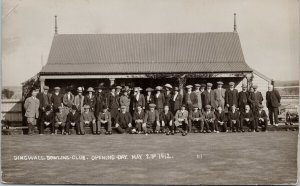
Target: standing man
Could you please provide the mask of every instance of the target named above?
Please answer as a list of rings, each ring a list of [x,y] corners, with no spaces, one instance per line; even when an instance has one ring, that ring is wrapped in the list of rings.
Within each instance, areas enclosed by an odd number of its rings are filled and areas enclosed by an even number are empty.
[[[96,87],[97,93],[96,97],[95,112],[95,117],[98,118],[99,114],[102,110],[105,104],[107,107],[106,103],[105,96],[102,91],[103,87],[102,85],[98,85],[100,86]]]
[[[253,85],[252,88],[253,88],[253,92],[249,93],[252,95],[249,95],[249,99],[248,99],[251,105],[252,111],[254,112],[258,111],[259,107],[259,105],[262,105],[263,99],[262,93],[256,89],[259,87],[257,85]]]
[[[226,108],[227,106],[228,110],[231,110],[233,105],[237,106],[238,104],[238,90],[234,88],[235,83],[233,82],[229,82],[229,89],[226,90],[225,95],[225,100]]]
[[[217,89],[214,90],[215,94],[216,106],[217,107],[221,106],[222,110],[224,110],[225,102],[225,90],[223,87],[222,89],[223,83],[224,82],[220,81],[218,82],[217,83]]]
[[[208,104],[209,105],[212,107],[209,109],[214,110],[216,108],[216,104],[214,91],[212,89],[213,84],[211,83],[207,83],[207,90],[204,91],[205,101],[205,108]]]
[[[163,110],[164,105],[165,101],[165,97],[164,94],[161,93],[162,87],[160,86],[158,86],[154,89],[156,89],[156,93],[154,98],[155,100],[156,109],[157,109],[160,114]]]
[[[198,108],[201,113],[202,109],[202,92],[200,90],[201,85],[199,84],[195,84],[195,89],[194,93],[196,94],[198,103],[197,104]]]
[[[278,126],[278,119],[279,109],[281,98],[281,97],[278,91],[273,88],[273,85],[269,85],[268,90],[266,93],[266,99],[267,107],[269,111],[269,117],[271,125],[273,125],[275,119],[275,126]],[[273,121],[273,117],[274,115],[274,119]]]
[[[116,96],[115,88],[113,85],[111,88],[111,91],[108,97],[108,105],[111,116],[112,124],[115,124],[115,121],[117,116],[119,112],[119,99],[117,95]]]
[[[194,86],[190,85],[187,85],[186,87],[187,91],[185,95],[184,96],[184,103],[186,106],[188,111],[191,112],[192,112],[194,106],[198,106],[198,99],[196,94],[194,93],[196,92],[192,92],[192,87]]]
[[[238,107],[241,112],[243,112],[245,109],[245,107],[248,103],[248,98],[247,85],[243,84],[242,87],[242,92],[241,90],[238,94]]]
[[[75,97],[71,92],[71,89],[69,88],[68,87],[67,92],[63,97],[63,103],[65,107],[66,114],[68,114],[70,112],[71,108],[74,103]]]
[[[129,96],[128,95],[128,91],[127,91],[124,89],[121,94],[122,94],[120,97],[120,106],[123,107],[121,106],[126,106],[126,112],[129,112],[130,103],[131,101]]]
[[[152,92],[155,90],[153,89],[149,87],[149,88],[146,89],[147,94],[145,100],[145,109],[148,110],[149,110],[149,104],[154,103],[154,95],[153,97]]]
[[[179,110],[182,104],[183,99],[181,94],[179,92],[179,87],[174,87],[174,93],[170,101],[171,103],[171,110],[174,116],[177,111],[178,110]]]
[[[83,107],[84,103],[83,105],[84,101],[84,96],[82,94],[83,90],[82,87],[78,87],[77,89],[78,95],[75,96],[74,103],[77,108],[77,109],[79,113],[83,113],[84,109]]]
[[[172,96],[171,93],[171,91],[173,87],[169,84],[165,84],[165,89],[166,91],[164,97],[165,95],[165,101],[164,105],[170,105],[170,101]]]
[[[38,98],[40,102],[39,111],[39,117],[37,121],[37,126],[38,124],[40,128],[42,124],[41,123],[41,118],[45,112],[45,109],[47,105],[51,105],[51,94],[47,91],[49,91],[49,87],[47,86],[42,87],[44,88],[44,92],[38,93],[36,97],[37,97],[37,100]]]
[[[26,99],[24,104],[25,112],[25,117],[27,118],[28,130],[28,134],[31,135],[34,133],[34,126],[36,125],[36,121],[39,117],[39,108],[40,102],[36,97],[37,93],[34,89],[34,91],[32,91],[32,95]]]
[[[51,101],[53,109],[54,114],[55,113],[59,111],[58,107],[61,106],[63,106],[63,96],[64,95],[60,94],[60,87],[56,87],[54,88],[55,92],[51,97]]]
[[[143,89],[139,87],[135,87],[134,90],[133,106],[133,110],[136,110],[138,105],[142,106],[142,109],[145,109],[145,99],[144,95],[139,92]]]

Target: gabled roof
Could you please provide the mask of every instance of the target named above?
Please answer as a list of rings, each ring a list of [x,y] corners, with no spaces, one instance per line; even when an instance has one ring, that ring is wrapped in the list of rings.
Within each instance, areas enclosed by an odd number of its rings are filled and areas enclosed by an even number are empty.
[[[131,73],[172,73],[176,72],[180,73],[185,72],[251,72],[252,70],[245,62],[238,34],[235,32],[228,32],[224,33],[141,33],[119,34],[63,34],[55,35],[53,41],[47,63],[40,73],[42,74],[113,74],[120,73],[124,74]]]

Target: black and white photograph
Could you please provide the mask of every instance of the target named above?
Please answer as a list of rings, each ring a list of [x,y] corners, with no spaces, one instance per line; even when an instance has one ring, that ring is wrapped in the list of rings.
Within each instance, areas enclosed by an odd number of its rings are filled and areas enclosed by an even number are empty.
[[[47,184],[154,185],[297,185],[297,162],[299,118],[299,0],[2,0],[1,99],[1,184]]]

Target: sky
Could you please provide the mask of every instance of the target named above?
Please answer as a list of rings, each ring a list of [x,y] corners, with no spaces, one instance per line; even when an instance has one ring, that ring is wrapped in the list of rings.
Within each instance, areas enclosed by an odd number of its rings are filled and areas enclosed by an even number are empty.
[[[237,30],[239,34],[246,63],[273,80],[299,80],[299,7],[298,0],[50,0],[3,0],[2,23],[2,86],[18,86],[23,82],[35,75],[41,70],[42,66],[46,64],[54,34],[54,15],[58,15],[58,34],[90,34],[113,33],[155,33],[178,32],[233,32],[233,13],[237,13]]]

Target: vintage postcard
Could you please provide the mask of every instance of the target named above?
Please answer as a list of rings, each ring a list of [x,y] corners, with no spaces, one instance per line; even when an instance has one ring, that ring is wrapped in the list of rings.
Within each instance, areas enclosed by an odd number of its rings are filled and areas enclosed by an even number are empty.
[[[3,0],[2,5],[2,40],[1,153],[2,184],[119,184],[184,185],[267,185],[287,184],[292,185],[297,184],[297,166],[299,83],[299,1],[293,0],[92,0]]]

